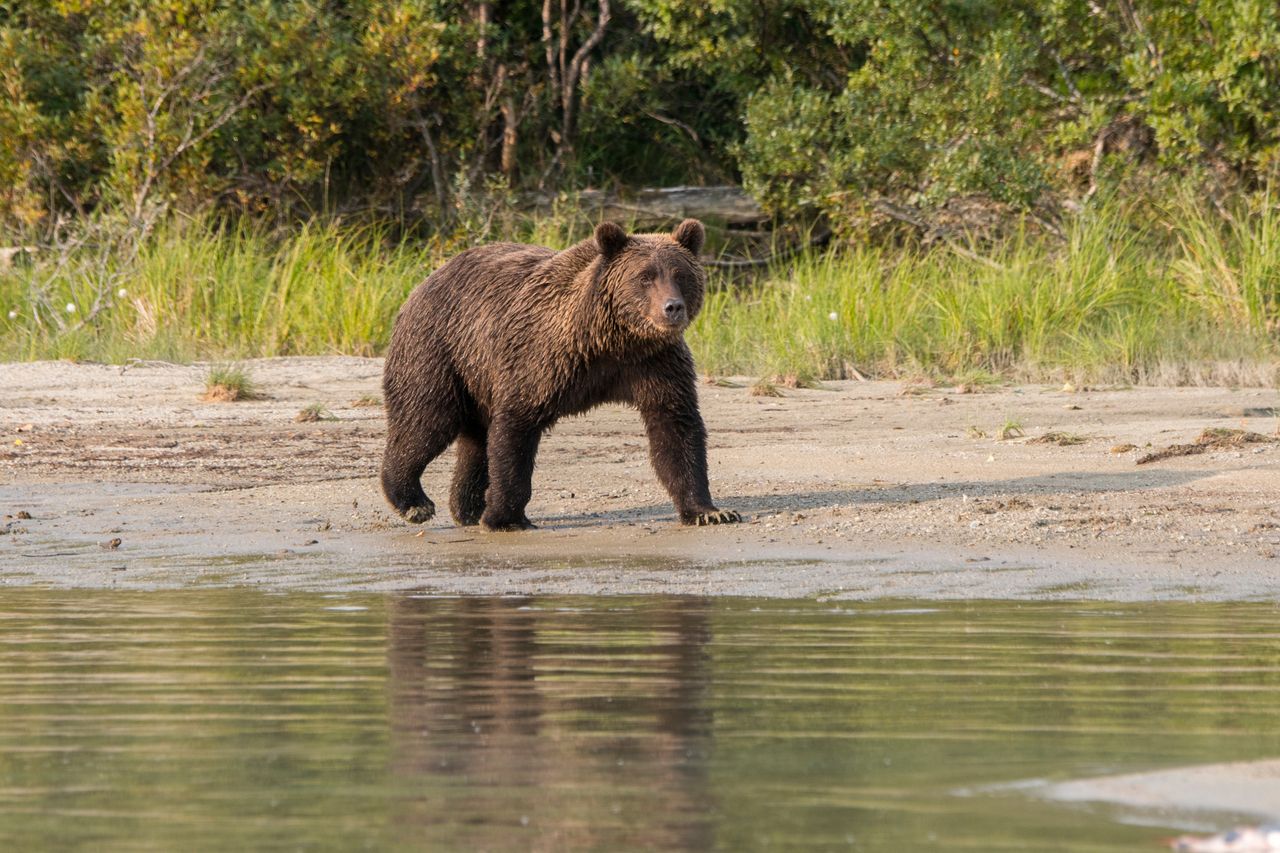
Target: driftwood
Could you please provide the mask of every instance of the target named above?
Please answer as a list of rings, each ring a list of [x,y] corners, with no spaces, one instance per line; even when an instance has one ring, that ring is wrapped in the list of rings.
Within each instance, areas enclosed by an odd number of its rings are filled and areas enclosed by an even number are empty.
[[[749,226],[768,221],[769,216],[742,188],[735,186],[715,186],[711,187],[682,187],[641,189],[623,196],[613,192],[586,189],[577,196],[579,209],[594,220],[615,220],[631,224],[638,228],[658,227],[689,217],[709,220],[735,226]],[[555,197],[545,194],[527,196],[526,202],[534,209],[550,208]]]
[[[783,249],[779,249],[764,257],[748,258],[729,258],[711,259],[703,258],[702,262],[705,267],[718,269],[739,270],[765,267],[773,263],[785,260],[810,248],[827,245],[832,237],[831,230],[824,230],[811,236],[809,240]]]
[[[622,196],[615,192],[588,190],[577,195],[579,212],[594,221],[611,220],[623,222],[637,229],[663,229],[689,216],[732,227],[732,235],[741,238],[767,238],[770,233],[770,217],[754,199],[739,186],[681,187],[641,189]],[[806,240],[759,257],[738,257],[703,258],[704,265],[710,268],[742,271],[764,267],[797,254],[811,247],[824,245],[831,240],[831,230],[823,229]],[[555,197],[545,194],[526,196],[526,206],[535,209],[550,209]]]

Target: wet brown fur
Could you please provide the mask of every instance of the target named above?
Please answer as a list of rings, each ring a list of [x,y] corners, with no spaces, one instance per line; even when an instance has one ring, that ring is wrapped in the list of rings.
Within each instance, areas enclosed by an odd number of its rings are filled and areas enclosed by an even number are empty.
[[[561,252],[537,246],[498,242],[466,251],[449,260],[411,293],[396,321],[384,368],[384,397],[389,430],[381,480],[387,500],[409,521],[420,524],[433,516],[435,508],[422,489],[420,479],[427,464],[457,440],[457,462],[449,498],[456,523],[509,531],[533,526],[525,514],[539,439],[558,419],[610,401],[634,405],[640,412],[649,438],[651,462],[685,524],[739,521],[736,513],[719,511],[711,502],[706,471],[706,432],[699,412],[693,362],[682,333],[702,305],[706,277],[696,257],[705,236],[700,222],[685,220],[670,234],[627,235],[616,223],[602,223],[593,237]]]

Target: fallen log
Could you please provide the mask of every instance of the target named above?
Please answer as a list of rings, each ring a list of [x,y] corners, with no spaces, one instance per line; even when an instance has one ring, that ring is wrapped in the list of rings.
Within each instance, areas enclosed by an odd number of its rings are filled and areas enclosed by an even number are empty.
[[[623,195],[613,191],[585,190],[576,196],[580,211],[596,220],[617,220],[639,228],[657,227],[686,218],[696,218],[732,226],[754,226],[768,221],[770,217],[757,202],[739,186],[697,187],[689,186],[641,189]],[[533,209],[550,209],[556,197],[543,192],[526,196],[526,204]]]

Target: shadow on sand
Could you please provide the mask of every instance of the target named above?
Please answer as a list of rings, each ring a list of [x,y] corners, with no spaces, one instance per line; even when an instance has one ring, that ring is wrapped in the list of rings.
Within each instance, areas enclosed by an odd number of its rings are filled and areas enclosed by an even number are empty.
[[[793,511],[824,507],[881,504],[915,504],[948,499],[965,495],[972,498],[1049,495],[1068,493],[1093,494],[1159,489],[1180,486],[1216,475],[1215,471],[1174,471],[1145,470],[1117,473],[1085,472],[1066,472],[1008,479],[979,481],[965,480],[904,484],[870,484],[853,488],[803,491],[764,495],[729,495],[716,498],[720,506],[758,517]],[[669,504],[651,504],[609,511],[545,516],[536,520],[541,526],[563,529],[596,525],[602,522],[663,523],[671,521],[675,514]]]

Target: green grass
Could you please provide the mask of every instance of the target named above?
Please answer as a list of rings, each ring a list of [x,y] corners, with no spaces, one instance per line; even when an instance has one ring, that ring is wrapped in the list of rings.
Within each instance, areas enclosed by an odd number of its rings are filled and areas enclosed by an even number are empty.
[[[1280,219],[1273,214],[1251,217],[1245,224],[1223,227],[1186,201],[1149,224],[1114,209],[1075,222],[1062,245],[1028,239],[1014,241],[990,253],[989,262],[961,257],[944,248],[928,252],[862,247],[801,257],[751,290],[712,292],[690,339],[700,366],[718,375],[769,373],[837,378],[857,375],[959,377],[971,374],[1020,379],[1087,379],[1091,381],[1275,383],[1280,302]]]
[[[998,433],[998,440],[1005,441],[1015,438],[1022,437],[1026,435],[1021,422],[1015,419],[1006,419]]]
[[[1268,197],[1257,197],[1228,222],[1187,196],[1162,207],[1112,204],[1074,218],[1061,241],[1022,237],[971,258],[942,247],[928,251],[855,245],[792,257],[750,281],[713,275],[706,302],[688,337],[701,371],[718,376],[746,374],[794,386],[849,376],[924,377],[972,385],[999,379],[1089,382],[1276,384],[1280,371],[1280,218]],[[73,252],[60,261],[41,251],[34,262],[0,271],[0,359],[76,358],[118,362],[130,358],[186,360],[329,353],[378,355],[388,341],[392,319],[408,292],[449,254],[471,243],[458,237],[445,246],[393,240],[379,228],[315,223],[281,236],[248,227],[219,227],[200,220],[171,223],[151,236],[135,255]],[[565,218],[528,222],[511,238],[566,246],[585,225]]]
[[[211,402],[233,402],[243,400],[251,400],[259,397],[260,393],[248,369],[240,365],[232,364],[215,364],[210,367],[205,380],[204,400]]]
[[[374,355],[385,345],[394,316],[407,293],[441,258],[436,249],[389,242],[378,228],[308,225],[280,240],[250,228],[231,229],[198,223],[174,223],[151,238],[132,261],[120,269],[100,263],[95,255],[73,256],[57,270],[38,264],[0,273],[0,307],[18,313],[17,320],[0,316],[0,357],[7,359],[71,358],[119,361],[132,357],[178,360],[331,353]],[[107,292],[109,305],[82,329],[62,329],[45,305],[76,304],[80,313],[88,312],[97,292]]]

